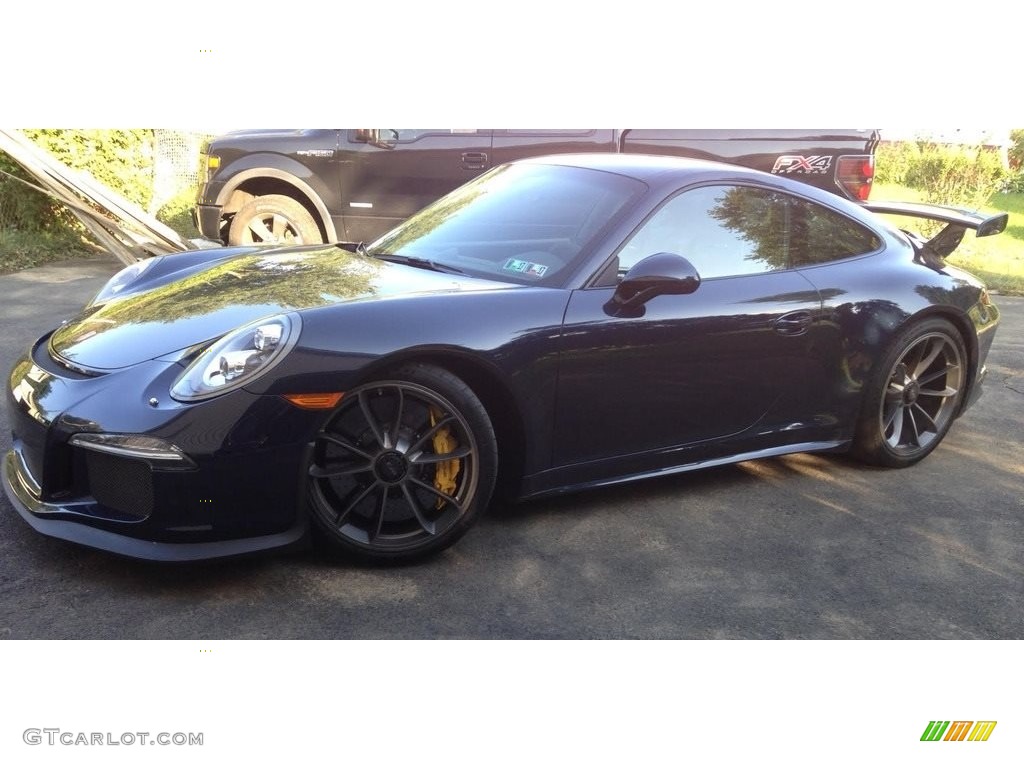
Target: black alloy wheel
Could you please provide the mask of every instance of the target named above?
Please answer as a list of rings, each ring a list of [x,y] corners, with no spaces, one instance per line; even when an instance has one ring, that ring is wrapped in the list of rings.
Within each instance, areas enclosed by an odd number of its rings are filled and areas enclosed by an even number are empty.
[[[916,324],[898,338],[870,380],[854,449],[869,463],[898,467],[908,466],[922,459],[941,442],[959,413],[965,392],[968,359],[962,338],[954,326],[946,320],[935,318]]]
[[[340,405],[317,435],[308,472],[312,516],[321,537],[331,547],[365,559],[390,562],[420,557],[448,547],[464,534],[490,499],[497,468],[497,450],[493,429],[484,407],[466,384],[445,370],[425,365],[403,367],[388,378],[362,385],[345,394]]]

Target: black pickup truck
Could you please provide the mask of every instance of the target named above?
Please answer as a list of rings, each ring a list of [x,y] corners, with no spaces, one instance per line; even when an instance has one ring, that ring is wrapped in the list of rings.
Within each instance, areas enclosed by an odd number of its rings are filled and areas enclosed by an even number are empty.
[[[611,152],[674,155],[721,161],[788,176],[855,200],[866,201],[872,184],[877,130],[628,129],[302,129],[237,131],[214,139],[205,147],[195,219],[203,236],[230,244],[294,242],[370,241],[431,202],[493,166],[524,157],[571,152]]]

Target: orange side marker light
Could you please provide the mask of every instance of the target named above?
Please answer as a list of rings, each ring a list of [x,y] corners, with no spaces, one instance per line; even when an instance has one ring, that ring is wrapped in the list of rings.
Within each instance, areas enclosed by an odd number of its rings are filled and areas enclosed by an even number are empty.
[[[311,410],[324,409],[330,409],[335,407],[343,396],[344,392],[337,392],[333,393],[321,393],[291,394],[283,396],[285,399],[298,407]]]

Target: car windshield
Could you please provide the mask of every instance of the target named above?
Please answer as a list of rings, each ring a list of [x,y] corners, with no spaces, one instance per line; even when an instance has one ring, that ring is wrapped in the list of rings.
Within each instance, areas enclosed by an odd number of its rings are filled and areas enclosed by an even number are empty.
[[[372,256],[390,258],[433,268],[530,285],[558,286],[570,274],[589,244],[646,188],[642,182],[613,173],[565,166],[526,163],[501,166],[435,202],[371,244],[366,251]]]

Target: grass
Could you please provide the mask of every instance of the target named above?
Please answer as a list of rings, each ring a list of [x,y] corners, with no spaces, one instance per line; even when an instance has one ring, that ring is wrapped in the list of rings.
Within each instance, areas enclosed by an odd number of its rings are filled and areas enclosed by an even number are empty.
[[[105,252],[90,241],[84,229],[75,223],[53,222],[52,228],[32,231],[22,231],[0,228],[0,275],[68,259],[89,257]],[[192,221],[191,210],[195,203],[194,190],[186,189],[162,207],[155,216],[186,239],[200,237]]]
[[[103,252],[71,229],[64,229],[21,232],[14,230],[0,230],[0,275],[42,265],[50,262],[76,258],[88,258]]]
[[[966,270],[983,280],[990,290],[1013,295],[1024,295],[1024,193],[1000,193],[993,196],[984,210],[991,212],[1008,212],[1010,216],[1006,230],[998,235],[977,239],[970,230],[965,236],[963,243],[948,259],[949,263]],[[886,200],[910,202],[922,201],[922,193],[912,188],[891,184],[875,184],[870,197],[874,200]],[[919,229],[922,220],[903,217],[888,217],[899,226],[914,230]]]

